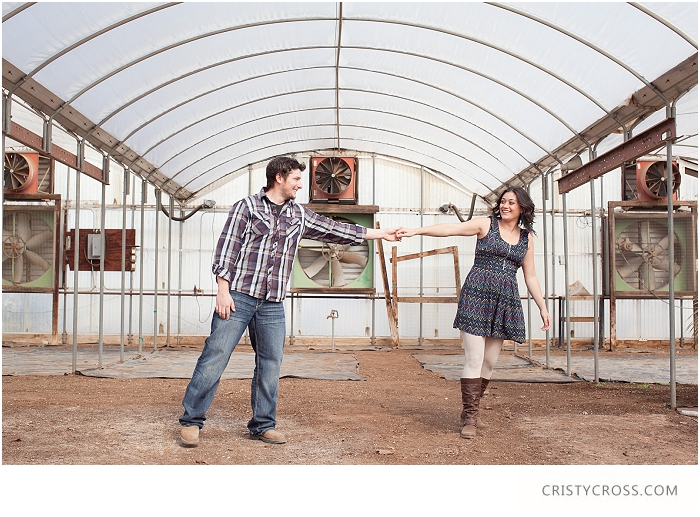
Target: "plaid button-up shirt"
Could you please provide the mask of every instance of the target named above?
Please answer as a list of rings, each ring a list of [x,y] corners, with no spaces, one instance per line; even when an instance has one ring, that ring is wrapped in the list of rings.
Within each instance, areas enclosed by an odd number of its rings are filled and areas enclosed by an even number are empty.
[[[214,274],[229,281],[230,289],[261,299],[278,302],[285,298],[299,239],[305,238],[339,244],[361,244],[366,238],[366,227],[338,222],[318,214],[289,200],[282,206],[279,217],[263,189],[257,194],[244,198],[233,205],[218,242],[212,268]]]

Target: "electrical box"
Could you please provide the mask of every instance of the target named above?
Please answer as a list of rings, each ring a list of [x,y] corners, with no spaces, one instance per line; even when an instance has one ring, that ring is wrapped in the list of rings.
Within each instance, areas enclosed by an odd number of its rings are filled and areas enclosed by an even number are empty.
[[[87,234],[87,240],[86,255],[89,260],[98,260],[102,257],[101,244],[101,234]]]

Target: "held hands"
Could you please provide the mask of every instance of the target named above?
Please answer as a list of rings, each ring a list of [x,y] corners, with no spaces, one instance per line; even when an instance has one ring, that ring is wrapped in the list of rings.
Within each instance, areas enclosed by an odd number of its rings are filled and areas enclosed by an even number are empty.
[[[411,237],[415,235],[416,235],[416,229],[401,227],[399,227],[396,232],[397,240],[401,241],[403,237]]]

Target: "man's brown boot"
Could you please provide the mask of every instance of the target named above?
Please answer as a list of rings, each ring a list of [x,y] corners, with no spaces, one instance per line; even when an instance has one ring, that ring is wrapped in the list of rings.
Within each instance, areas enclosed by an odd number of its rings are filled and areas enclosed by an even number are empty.
[[[462,413],[464,420],[464,424],[459,436],[463,438],[470,439],[476,437],[476,420],[478,416],[478,406],[481,388],[481,378],[460,378],[463,409]]]
[[[187,426],[181,428],[181,445],[184,447],[196,447],[199,442],[199,432],[200,430],[198,426]]]

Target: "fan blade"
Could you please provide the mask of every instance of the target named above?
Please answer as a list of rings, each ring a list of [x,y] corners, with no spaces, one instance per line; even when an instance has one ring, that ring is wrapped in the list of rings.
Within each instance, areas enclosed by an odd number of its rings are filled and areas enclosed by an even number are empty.
[[[345,275],[339,260],[333,259],[331,263],[332,278],[331,287],[339,287],[347,284],[345,277]]]
[[[42,256],[32,251],[27,249],[24,254],[30,263],[40,267],[42,270],[42,274],[47,271],[50,266],[49,262],[45,260]]]
[[[313,278],[317,274],[327,265],[327,260],[323,255],[319,255],[309,266],[303,269],[306,274],[309,278]]]
[[[623,279],[636,278],[637,270],[644,260],[640,257],[633,256],[630,258],[625,257],[627,264],[617,269],[618,273]]]
[[[651,266],[662,271],[669,272],[669,263],[668,259],[663,260],[661,259],[655,259],[651,261]],[[674,277],[680,271],[681,267],[678,263],[674,263]]]
[[[49,239],[52,237],[53,232],[50,230],[45,230],[39,233],[38,233],[26,242],[26,247],[27,249],[36,251],[38,249]]]
[[[356,252],[345,252],[340,259],[343,262],[355,264],[360,266],[364,268],[367,262],[367,257],[364,256]]]
[[[299,242],[298,247],[301,248],[305,248],[320,249],[323,245],[323,244],[317,241],[309,239],[301,239]]]
[[[655,280],[653,270],[648,263],[644,262],[640,266],[638,270],[640,286],[640,289],[655,289]]]
[[[15,221],[15,235],[19,236],[25,244],[31,239],[31,235],[30,218],[29,214],[23,213],[17,213]]]
[[[13,266],[14,267],[13,283],[17,284],[21,283],[24,273],[24,260],[23,255],[19,255],[19,256],[15,258]]]
[[[668,248],[668,236],[666,236],[657,243],[656,242],[656,246],[663,250],[667,250]]]

